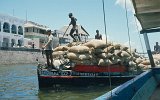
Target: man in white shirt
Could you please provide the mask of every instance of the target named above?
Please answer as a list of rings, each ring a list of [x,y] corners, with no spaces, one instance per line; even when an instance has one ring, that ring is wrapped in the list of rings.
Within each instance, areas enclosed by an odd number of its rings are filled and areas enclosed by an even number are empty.
[[[45,49],[45,52],[47,60],[47,64],[48,68],[53,68],[54,67],[53,64],[53,54],[52,56],[53,50],[52,51],[53,47],[53,35],[51,34],[51,30],[47,30],[48,39],[47,43],[42,47]]]

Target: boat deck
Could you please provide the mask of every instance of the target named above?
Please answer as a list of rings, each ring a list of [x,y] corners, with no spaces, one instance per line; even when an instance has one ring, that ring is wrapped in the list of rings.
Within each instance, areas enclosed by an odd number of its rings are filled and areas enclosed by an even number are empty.
[[[160,84],[153,93],[151,97],[150,96],[150,100],[160,100]]]

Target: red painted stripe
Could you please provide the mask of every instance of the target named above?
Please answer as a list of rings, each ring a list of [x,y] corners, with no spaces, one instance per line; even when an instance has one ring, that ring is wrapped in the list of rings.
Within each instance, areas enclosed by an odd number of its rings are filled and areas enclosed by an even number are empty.
[[[121,65],[117,65],[103,66],[89,65],[77,65],[71,70],[79,72],[125,72],[126,71],[126,67]]]

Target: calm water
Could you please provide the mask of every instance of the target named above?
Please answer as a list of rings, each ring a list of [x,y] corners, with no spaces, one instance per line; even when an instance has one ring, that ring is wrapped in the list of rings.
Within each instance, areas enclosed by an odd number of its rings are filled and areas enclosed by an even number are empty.
[[[96,86],[78,87],[73,86],[61,87],[47,89],[39,90],[38,86],[38,82],[36,69],[36,65],[10,65],[2,66],[1,64],[0,69],[0,100],[90,100],[95,98],[105,93],[109,90],[109,88],[108,86],[100,85]]]

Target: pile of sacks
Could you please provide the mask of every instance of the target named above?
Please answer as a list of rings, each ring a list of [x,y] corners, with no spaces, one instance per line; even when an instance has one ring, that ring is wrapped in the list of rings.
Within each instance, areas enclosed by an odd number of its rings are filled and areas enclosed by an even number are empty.
[[[74,42],[69,44],[65,46],[60,46],[55,48],[53,53],[54,59],[58,58],[63,56],[64,57],[77,64],[86,65],[96,65],[103,66],[117,64],[125,65],[127,67],[131,70],[140,69],[148,69],[150,64],[149,60],[148,60],[143,57],[139,55],[134,51],[131,50],[127,47],[120,44],[116,44],[111,42],[107,42],[103,40],[95,40],[95,39],[85,43],[79,42]]]
[[[153,57],[156,67],[160,67],[160,54],[153,54]]]

